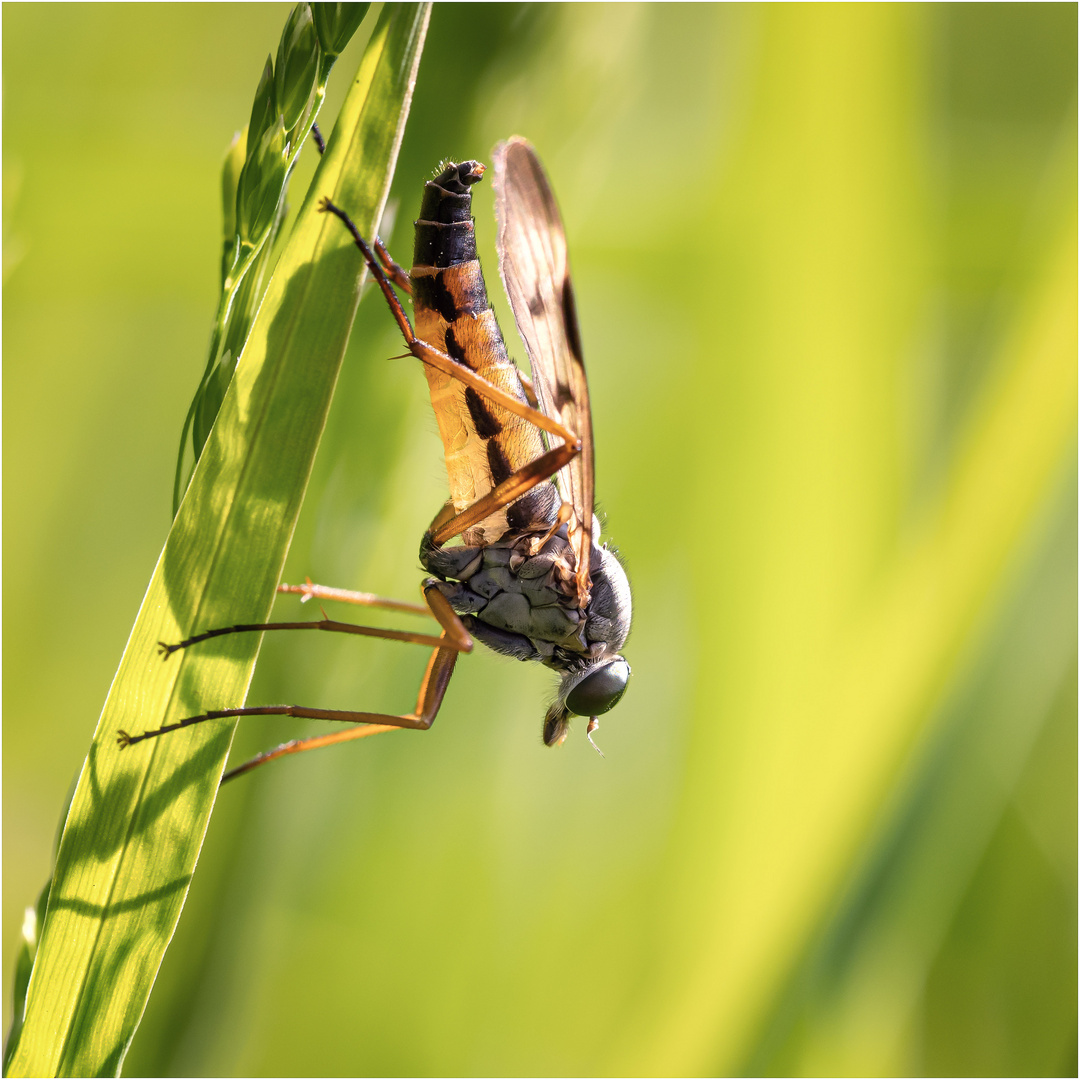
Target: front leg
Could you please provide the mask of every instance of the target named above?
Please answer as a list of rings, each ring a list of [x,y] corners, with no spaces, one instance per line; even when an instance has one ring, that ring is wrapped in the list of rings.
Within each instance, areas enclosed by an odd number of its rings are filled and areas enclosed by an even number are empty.
[[[327,711],[311,710],[304,715],[321,712],[321,718],[335,720],[357,721],[357,726],[324,735],[289,741],[259,755],[224,773],[221,780],[222,784],[277,758],[346,742],[376,734],[407,728],[426,730],[432,726],[440,708],[452,675],[458,654],[455,649],[438,649],[432,652],[419,692],[415,713],[399,716],[359,713],[330,715]]]
[[[197,635],[176,645],[163,647],[166,654],[223,634],[271,629],[319,629],[365,635],[429,645],[432,649],[413,713],[399,715],[287,705],[246,707],[212,710],[136,735],[120,730],[117,734],[118,745],[123,749],[134,744],[210,720],[258,716],[288,716],[348,723],[355,726],[345,731],[289,742],[263,754],[224,774],[223,782],[278,757],[365,737],[369,735],[401,728],[427,730],[436,718],[460,652],[471,652],[473,643],[462,621],[439,590],[435,582],[424,587],[424,596],[432,615],[438,620],[443,632],[439,638],[422,635],[335,623],[325,619],[318,623],[241,625]]]
[[[315,599],[336,601],[362,606],[367,606],[433,617],[430,608],[426,606],[379,596],[375,594],[320,585],[312,582],[309,577],[303,585],[290,585],[284,582],[278,586],[277,593],[299,595],[302,603]]]

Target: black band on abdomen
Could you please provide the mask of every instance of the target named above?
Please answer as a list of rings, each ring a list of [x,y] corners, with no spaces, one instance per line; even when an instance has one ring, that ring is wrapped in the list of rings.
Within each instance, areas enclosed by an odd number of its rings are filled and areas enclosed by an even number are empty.
[[[422,219],[415,223],[414,266],[433,266],[440,269],[466,262],[472,261],[477,258],[473,220],[451,224],[444,224]]]

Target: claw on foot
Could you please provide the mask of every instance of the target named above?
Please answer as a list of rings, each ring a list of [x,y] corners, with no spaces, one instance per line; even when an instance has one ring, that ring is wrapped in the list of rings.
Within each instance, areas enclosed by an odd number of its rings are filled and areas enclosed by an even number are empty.
[[[171,654],[181,647],[176,644],[169,644],[162,641],[158,641],[157,644],[159,652],[163,659],[167,659]]]
[[[132,737],[123,729],[117,731],[117,744],[121,750],[129,746],[133,741]]]
[[[304,585],[290,585],[283,582],[278,587],[277,592],[285,594],[296,594],[301,596],[301,603],[307,603],[314,595],[314,587],[310,577],[306,577]]]

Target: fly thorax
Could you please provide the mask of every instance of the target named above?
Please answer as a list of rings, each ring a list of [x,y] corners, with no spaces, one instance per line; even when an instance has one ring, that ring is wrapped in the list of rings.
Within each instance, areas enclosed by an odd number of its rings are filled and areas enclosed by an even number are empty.
[[[435,548],[429,544],[421,549],[421,560],[426,568],[444,578],[457,578],[439,585],[457,614],[473,617],[467,625],[487,646],[511,656],[548,662],[558,650],[586,656],[590,647],[585,635],[586,616],[575,607],[573,583],[574,555],[563,529],[536,551],[537,534],[515,535],[493,544],[480,547]]]

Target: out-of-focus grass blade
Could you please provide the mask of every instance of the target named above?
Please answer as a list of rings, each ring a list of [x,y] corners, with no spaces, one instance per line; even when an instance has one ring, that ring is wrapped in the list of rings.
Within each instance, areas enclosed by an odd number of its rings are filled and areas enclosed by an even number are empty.
[[[1075,872],[1075,823],[1032,815],[1023,797],[1024,786],[1045,790],[1051,812],[1075,761],[1076,671],[1076,505],[1074,474],[1045,539],[1037,548],[981,659],[943,711],[945,717],[912,771],[904,799],[876,842],[843,907],[795,973],[741,1075],[1060,1075],[1075,1030],[1074,955],[1053,945],[1074,920],[1068,916]],[[1043,972],[1058,975],[1034,986],[1015,969],[1026,949],[1044,954]],[[1001,857],[1016,857],[1027,846],[1028,873],[1005,890],[997,883],[1011,876]],[[988,998],[1001,1015],[991,1040],[978,1037]],[[977,971],[949,969],[950,953],[969,954],[978,948]],[[980,938],[977,928],[1004,914],[1009,933]],[[957,1042],[958,1015],[974,1028]],[[1022,1022],[1004,1006],[1022,1001]],[[950,999],[943,1009],[941,982]]]
[[[672,827],[671,885],[662,898],[656,988],[628,1026],[612,1071],[682,1075],[731,1073],[748,1058],[748,1042],[872,833],[914,744],[926,733],[954,674],[977,652],[1019,558],[1076,451],[1076,199],[1042,254],[1042,276],[1031,284],[961,425],[939,487],[895,543],[881,543],[896,528],[898,367],[910,344],[921,260],[917,146],[892,134],[914,131],[913,9],[878,8],[766,10],[760,111],[749,118],[741,173],[718,198],[725,219],[716,231],[755,277],[721,344],[755,360],[738,375],[760,413],[747,411],[734,505],[719,500],[697,520],[705,535],[718,538],[710,578],[717,600],[710,600],[697,627],[700,654],[724,656],[730,678],[719,686],[704,669],[679,816]],[[713,453],[716,402],[705,393],[689,430],[703,431],[699,490],[708,491],[720,462]],[[741,513],[758,525],[725,538],[727,520]]]
[[[760,905],[774,904],[769,940],[756,941],[753,924],[742,923],[739,948],[733,949],[729,930],[718,932],[716,955],[737,953],[740,965],[761,959],[785,937],[794,945],[807,922],[807,913],[828,902],[819,882],[820,868],[801,865],[795,851],[818,837],[833,837],[828,853],[818,844],[819,859],[837,869],[850,857],[859,830],[872,824],[879,801],[912,745],[929,722],[951,673],[976,646],[1009,577],[1008,568],[1039,526],[1046,504],[1076,451],[1076,305],[1075,218],[1061,224],[1062,242],[1004,344],[997,372],[976,403],[939,499],[906,553],[896,560],[874,603],[852,627],[823,686],[844,689],[828,699],[806,701],[805,729],[821,747],[810,759],[816,772],[803,781],[819,800],[802,822],[790,822],[789,859],[754,889]],[[886,1073],[907,1071],[890,1057],[897,1043],[875,1043],[875,1057],[863,1056],[854,1071],[865,1071],[869,1059]],[[721,1071],[728,1071],[742,1032],[726,1026],[720,1052]],[[741,1017],[725,985],[711,984],[720,1015]],[[732,858],[747,876],[758,858],[752,847],[756,831],[751,829],[744,848]],[[835,1069],[835,1055],[801,1061],[800,1070],[813,1075],[827,1059]],[[760,805],[746,814],[767,825],[766,809]],[[705,1044],[716,1035],[700,1029],[699,1036]],[[735,927],[739,921],[719,919],[718,926]]]
[[[163,663],[155,645],[216,624],[267,619],[322,429],[359,296],[363,266],[339,222],[316,212],[317,197],[329,194],[370,234],[382,209],[392,176],[429,16],[427,4],[404,4],[385,7],[256,320],[218,418],[154,573],[103,711],[68,814],[28,992],[23,1027],[9,1064],[9,1076],[101,1075],[118,1073],[180,914],[212,808],[234,725],[214,723],[120,752],[114,743],[117,728],[139,731],[209,708],[235,706],[243,701],[258,651],[259,640],[247,634]]]

